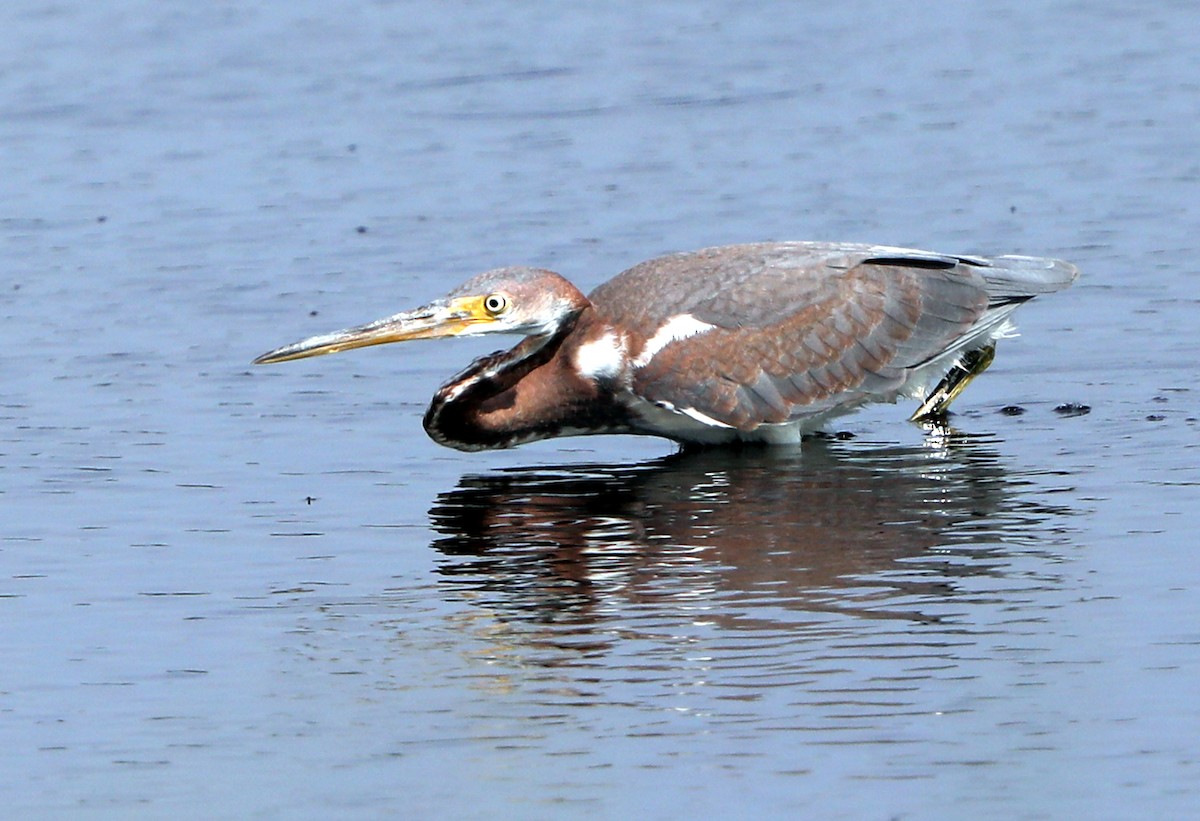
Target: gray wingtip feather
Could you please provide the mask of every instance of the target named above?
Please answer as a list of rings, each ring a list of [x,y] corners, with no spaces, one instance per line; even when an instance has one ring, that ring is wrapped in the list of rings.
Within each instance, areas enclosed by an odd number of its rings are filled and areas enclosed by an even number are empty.
[[[1079,277],[1079,270],[1075,265],[1059,259],[1012,255],[990,257],[990,267],[982,272],[987,283],[989,296],[1010,298],[1029,297],[1055,292],[1069,287]]]

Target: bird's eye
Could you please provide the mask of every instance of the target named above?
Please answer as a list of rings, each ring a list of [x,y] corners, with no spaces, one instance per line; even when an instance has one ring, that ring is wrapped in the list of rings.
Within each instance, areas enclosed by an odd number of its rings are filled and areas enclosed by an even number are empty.
[[[507,298],[500,294],[491,294],[484,299],[483,306],[488,313],[493,316],[497,316],[503,313],[508,309],[509,305]]]

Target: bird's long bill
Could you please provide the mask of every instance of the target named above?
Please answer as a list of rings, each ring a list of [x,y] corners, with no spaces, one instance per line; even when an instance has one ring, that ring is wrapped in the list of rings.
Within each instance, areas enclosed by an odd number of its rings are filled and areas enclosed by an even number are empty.
[[[312,337],[268,352],[253,360],[253,364],[268,364],[311,357],[363,347],[403,341],[450,336],[462,333],[473,326],[494,321],[484,309],[482,297],[466,297],[445,301],[441,300],[411,311],[399,313],[367,324]]]

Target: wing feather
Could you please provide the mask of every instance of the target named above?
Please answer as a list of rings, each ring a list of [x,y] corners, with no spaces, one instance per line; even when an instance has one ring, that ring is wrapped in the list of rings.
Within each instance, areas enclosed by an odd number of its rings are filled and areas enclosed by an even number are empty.
[[[650,401],[682,410],[689,409],[744,431],[856,406],[869,399],[894,399],[913,369],[955,350],[1006,317],[1014,300],[1066,286],[1074,276],[1071,266],[1025,257],[988,259],[950,256],[878,246],[813,243],[768,243],[715,248],[643,262],[596,289],[590,297],[597,311],[636,339],[647,340],[669,320],[686,313],[713,329],[667,343],[631,375],[633,392]]]

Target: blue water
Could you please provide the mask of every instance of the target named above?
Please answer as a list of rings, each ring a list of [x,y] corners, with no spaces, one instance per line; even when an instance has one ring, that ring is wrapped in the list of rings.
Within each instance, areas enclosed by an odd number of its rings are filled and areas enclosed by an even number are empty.
[[[449,4],[301,2],[271,6],[122,1],[97,4],[8,2],[0,14],[0,799],[13,817],[282,818],[666,818],[738,815],[833,818],[1185,818],[1200,806],[1200,608],[1196,292],[1200,14],[1189,4],[978,3],[938,9],[882,3]],[[1021,333],[956,405],[955,433],[935,437],[904,421],[911,407],[877,407],[838,423],[853,439],[811,443],[802,453],[674,455],[668,442],[635,438],[564,439],[502,453],[460,454],[427,441],[419,421],[432,390],[495,341],[424,343],[251,369],[252,357],[285,342],[417,305],[477,271],[505,263],[555,267],[586,290],[633,263],[667,251],[767,238],[869,241],[955,252],[1061,255],[1085,271],[1075,288],[1021,308]]]

